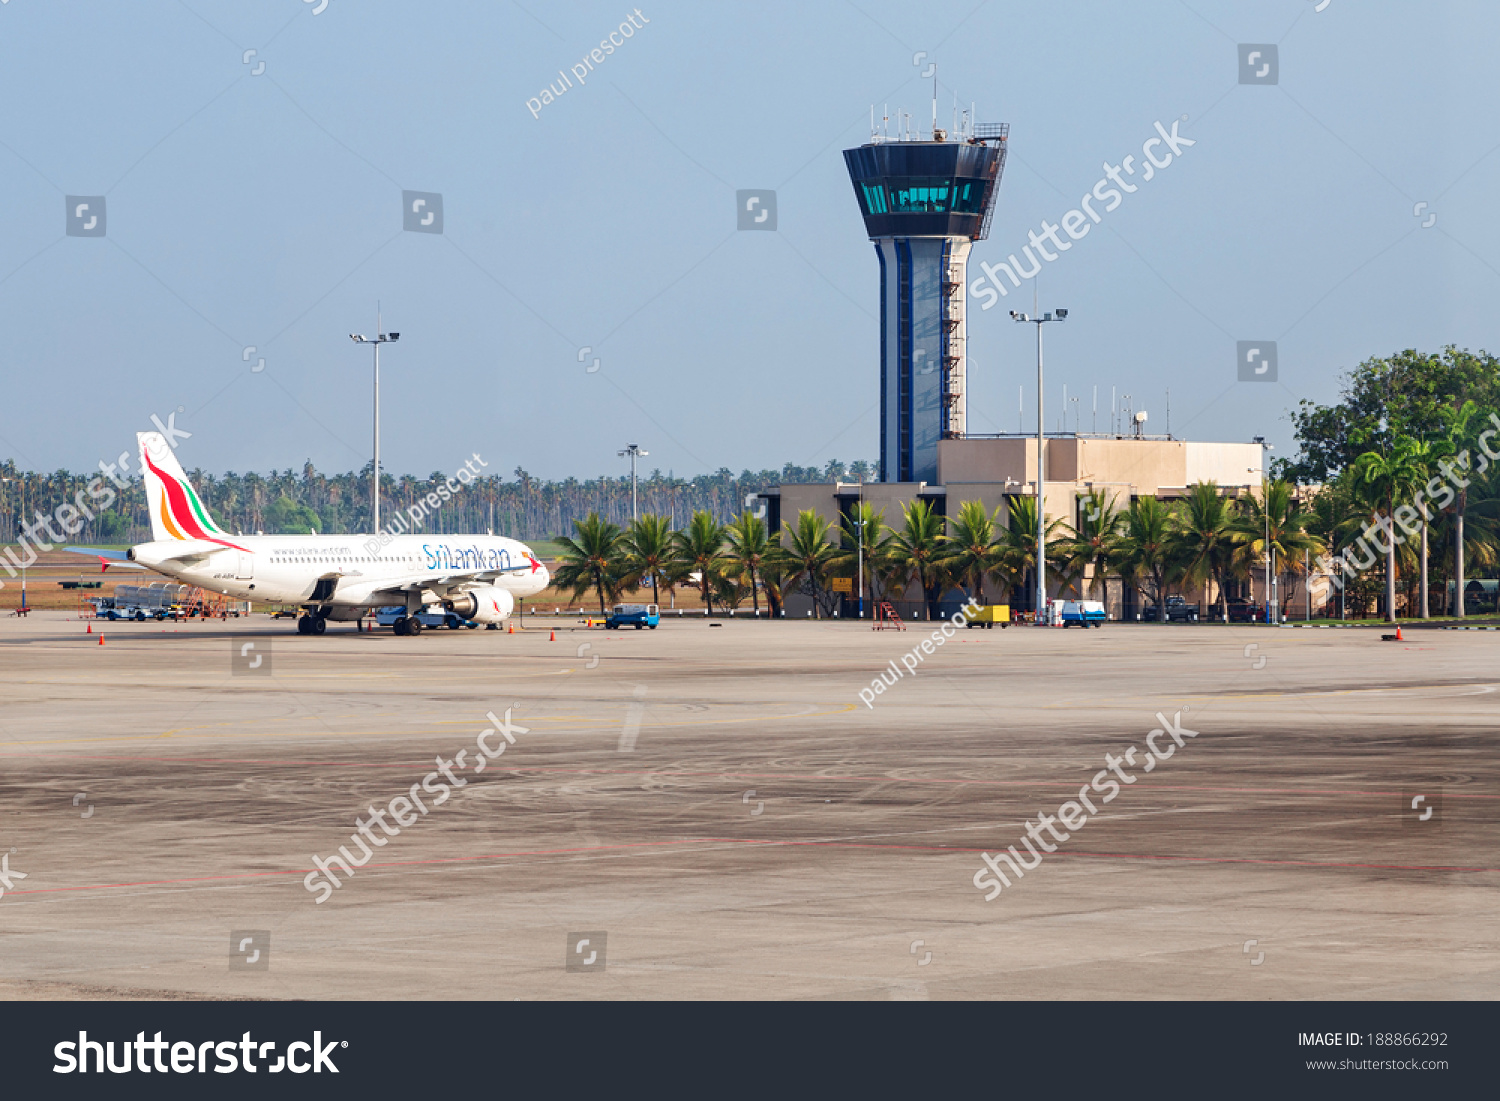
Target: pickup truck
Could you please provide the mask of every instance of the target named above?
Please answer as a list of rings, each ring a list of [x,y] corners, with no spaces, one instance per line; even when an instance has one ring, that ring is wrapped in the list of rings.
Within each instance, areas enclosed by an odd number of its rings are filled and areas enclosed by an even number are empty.
[[[619,629],[630,625],[638,630],[647,627],[654,629],[658,626],[660,619],[658,606],[654,604],[621,604],[615,606],[605,621],[605,629]]]
[[[1199,617],[1197,604],[1188,604],[1180,595],[1171,595],[1166,598],[1164,605],[1164,619],[1168,622],[1181,622],[1196,621]],[[1142,620],[1146,622],[1156,622],[1158,608],[1153,604],[1148,604],[1142,611]]]

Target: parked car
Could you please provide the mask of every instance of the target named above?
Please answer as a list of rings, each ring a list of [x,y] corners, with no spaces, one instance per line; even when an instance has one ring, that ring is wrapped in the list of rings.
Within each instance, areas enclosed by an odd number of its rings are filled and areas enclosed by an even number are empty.
[[[1264,615],[1261,606],[1247,601],[1229,601],[1227,605],[1229,623],[1246,623],[1263,621]]]
[[[619,604],[613,608],[604,625],[606,629],[619,629],[628,625],[640,630],[645,626],[655,630],[660,621],[658,606],[654,604]]]
[[[1165,614],[1164,618],[1166,622],[1182,622],[1197,621],[1200,615],[1197,604],[1189,604],[1181,595],[1170,595],[1165,600],[1163,610]],[[1156,622],[1158,610],[1155,604],[1147,604],[1142,611],[1142,620],[1146,622]]]

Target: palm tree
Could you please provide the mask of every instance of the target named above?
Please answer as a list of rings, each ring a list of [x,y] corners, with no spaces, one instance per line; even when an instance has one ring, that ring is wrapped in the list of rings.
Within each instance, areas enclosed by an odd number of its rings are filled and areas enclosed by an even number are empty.
[[[838,576],[854,577],[860,593],[865,592],[865,584],[869,584],[872,601],[876,599],[875,584],[887,562],[892,536],[884,522],[883,511],[877,512],[872,504],[861,503],[851,512],[840,514],[840,543],[829,561],[829,571]]]
[[[969,598],[980,605],[984,604],[983,583],[985,575],[1000,566],[1003,560],[1003,550],[997,543],[997,524],[999,507],[992,517],[978,500],[962,502],[948,540],[946,557],[949,570],[967,587]]]
[[[679,571],[698,571],[700,590],[708,613],[712,615],[712,599],[714,576],[718,569],[726,535],[726,529],[708,511],[698,510],[693,513],[687,528],[672,534],[672,538]]]
[[[591,588],[595,589],[599,598],[601,615],[607,611],[607,605],[619,592],[627,572],[626,553],[622,534],[618,526],[600,518],[597,513],[592,512],[582,520],[574,520],[575,538],[560,536],[557,541],[561,550],[560,565],[554,576],[554,583],[560,588],[572,588],[575,600]]]
[[[782,614],[782,595],[785,578],[788,569],[786,553],[776,538],[772,537],[769,542],[769,546],[760,566],[761,583],[767,598],[769,618],[780,618]]]
[[[893,532],[890,547],[890,560],[906,583],[916,582],[922,588],[930,619],[938,619],[938,602],[949,579],[944,518],[936,513],[928,502],[917,498],[903,507],[904,528]]]
[[[1429,522],[1425,504],[1421,509],[1419,565],[1420,577],[1420,616],[1424,619],[1430,618],[1429,581]],[[1416,440],[1412,449],[1410,458],[1418,473],[1417,480],[1421,481],[1430,474],[1438,456],[1440,447],[1427,440]],[[1408,608],[1411,603],[1408,595]]]
[[[821,519],[813,509],[799,511],[797,522],[788,535],[788,541],[780,558],[784,586],[803,585],[813,598],[815,618],[820,612],[821,583],[836,552],[828,538],[833,525]]]
[[[997,543],[1001,551],[1000,564],[992,571],[993,575],[1013,589],[1026,584],[1026,593],[1035,592],[1028,579],[1036,568],[1037,536],[1038,525],[1035,496],[1012,496],[1007,499],[1008,513],[1006,525],[1000,531]],[[1050,565],[1061,565],[1056,561],[1063,521],[1055,519],[1046,525],[1046,562]],[[1017,600],[1013,594],[1012,603],[1024,607],[1029,599],[1023,593],[1023,599]]]
[[[1384,510],[1386,542],[1386,621],[1395,624],[1396,548],[1396,534],[1393,516],[1396,496],[1403,496],[1420,480],[1424,470],[1416,459],[1417,441],[1407,436],[1397,435],[1387,450],[1366,452],[1357,457],[1353,465],[1353,479],[1370,511],[1372,521],[1379,523],[1382,505]],[[1462,550],[1462,508],[1455,513],[1460,554]],[[1462,563],[1461,558],[1455,564],[1461,579]],[[1462,591],[1460,587],[1457,595],[1462,603]]]
[[[1233,522],[1234,541],[1238,549],[1233,565],[1246,577],[1252,572],[1256,561],[1262,561],[1268,553],[1272,561],[1282,563],[1275,576],[1285,573],[1302,574],[1304,558],[1323,553],[1323,543],[1308,530],[1312,516],[1298,507],[1294,485],[1281,479],[1263,483],[1261,496],[1244,498],[1242,509]]]
[[[1144,495],[1133,500],[1123,514],[1124,525],[1118,549],[1121,572],[1156,606],[1158,623],[1164,618],[1164,607],[1167,584],[1172,572],[1172,548],[1173,514],[1169,506],[1153,495]]]
[[[1308,534],[1319,541],[1329,556],[1336,557],[1358,536],[1363,519],[1363,513],[1351,489],[1352,476],[1346,473],[1334,481],[1318,489],[1310,499],[1306,527]],[[1347,578],[1335,578],[1334,582],[1342,592]]]
[[[1095,582],[1104,584],[1104,597],[1107,602],[1107,575],[1114,566],[1119,554],[1121,514],[1106,490],[1090,490],[1079,502],[1080,516],[1078,525],[1066,525],[1064,537],[1059,545],[1065,572],[1080,577],[1090,565],[1094,568],[1090,586],[1091,595]]]
[[[1217,591],[1221,617],[1227,621],[1228,611],[1223,581],[1235,549],[1232,507],[1214,482],[1200,482],[1191,486],[1175,517],[1171,555],[1179,564],[1184,579],[1197,586],[1211,581]]]
[[[623,538],[623,546],[626,552],[630,584],[634,587],[643,576],[649,576],[652,584],[653,603],[659,603],[660,586],[663,582],[670,594],[678,578],[675,573],[676,561],[668,518],[647,512],[631,523]]]
[[[1454,524],[1454,546],[1453,565],[1455,598],[1450,613],[1461,619],[1465,616],[1465,516],[1467,509],[1467,485],[1459,484],[1455,486],[1457,496],[1453,506]],[[1442,454],[1456,456],[1461,451],[1468,452],[1474,441],[1474,432],[1470,427],[1470,422],[1478,412],[1478,406],[1471,400],[1466,400],[1457,409],[1445,408],[1442,413],[1445,431],[1444,437],[1438,449]]]
[[[723,559],[741,575],[748,575],[752,598],[754,614],[757,618],[759,610],[757,580],[771,546],[764,521],[746,509],[739,518],[726,527],[730,549]]]

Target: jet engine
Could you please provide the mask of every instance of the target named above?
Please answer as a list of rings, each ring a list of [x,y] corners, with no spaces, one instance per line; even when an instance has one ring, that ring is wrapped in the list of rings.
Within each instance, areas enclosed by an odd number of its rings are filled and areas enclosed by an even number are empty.
[[[514,604],[513,596],[509,591],[493,586],[483,586],[457,593],[441,602],[446,610],[466,619],[479,623],[500,624],[511,614]]]

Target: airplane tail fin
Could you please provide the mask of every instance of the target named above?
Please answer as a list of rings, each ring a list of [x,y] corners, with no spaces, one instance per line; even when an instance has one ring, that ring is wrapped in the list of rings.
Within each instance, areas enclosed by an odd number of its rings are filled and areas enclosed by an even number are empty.
[[[165,437],[160,432],[141,432],[137,435],[154,541],[204,539],[218,542],[226,535],[214,522],[194,490]]]

